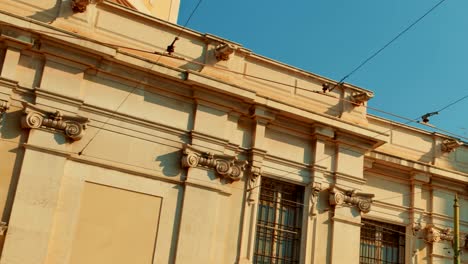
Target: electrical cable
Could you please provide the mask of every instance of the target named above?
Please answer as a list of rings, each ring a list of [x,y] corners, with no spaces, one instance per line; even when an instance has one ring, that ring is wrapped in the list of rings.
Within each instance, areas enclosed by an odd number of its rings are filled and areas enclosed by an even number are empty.
[[[356,72],[366,64],[374,58],[389,46],[413,27],[417,24],[428,15],[432,12],[443,3],[447,0],[441,0],[435,5],[426,12],[402,31],[399,33],[392,39],[388,42],[381,48],[366,59],[342,78],[340,80],[335,86],[328,90],[330,91],[334,89],[337,85],[342,84],[348,78]]]
[[[435,6],[424,15],[412,24],[405,30],[398,35],[391,41],[374,55],[372,56],[362,64],[360,65],[349,74],[345,77],[347,78],[380,52],[387,46],[389,45],[413,26],[446,0],[442,0]],[[284,85],[290,86],[298,89],[302,89],[310,91],[310,90],[295,86],[259,77],[250,75],[246,76],[256,78],[266,81],[269,81]],[[364,106],[370,109],[394,116],[400,118],[411,120],[411,122],[415,122],[415,120],[410,119],[390,113],[376,108],[372,108],[368,106]],[[195,12],[199,6],[202,0],[200,0],[185,23],[184,27],[186,26]],[[139,51],[148,52],[148,51],[136,49],[134,48],[109,44],[116,47],[120,47],[128,49],[139,50]],[[99,130],[83,149],[83,150],[78,153],[82,154],[84,150],[95,137],[100,130]],[[463,98],[458,100],[442,109],[443,110],[452,105],[468,97],[468,95]],[[127,95],[127,99],[133,92],[133,91]],[[181,34],[183,29],[181,29],[178,36]],[[238,74],[247,75],[243,73],[237,72]],[[179,58],[171,56],[167,56],[177,59]],[[341,100],[348,101],[345,99],[337,98]],[[205,66],[209,66],[211,65],[202,64]],[[226,70],[227,69],[218,68],[222,70]],[[110,120],[108,119],[104,125]],[[197,63],[196,61],[191,63]],[[120,105],[122,105],[125,99]],[[330,156],[325,158],[331,158]],[[164,55],[163,53],[159,55]],[[134,90],[137,88],[135,86]],[[453,135],[457,135],[452,133],[451,133]],[[51,32],[45,32],[50,33]]]
[[[153,51],[149,51],[130,47],[97,41],[78,36],[73,36],[71,37],[82,39],[86,39],[98,43],[116,48],[121,48],[155,54],[178,60],[186,61],[186,62],[206,67],[211,67],[215,69],[237,74],[256,79],[290,87],[301,90],[318,93],[322,93],[320,91],[316,91],[290,84],[276,81],[261,77],[253,75],[246,74],[243,72],[239,72],[207,64],[189,60],[185,58],[177,56],[170,55]],[[419,117],[416,119],[411,119],[386,111],[373,107],[366,105],[361,106],[387,115],[406,120],[411,120],[411,122],[418,123],[427,127],[430,128],[447,133],[453,136],[467,140],[468,138],[439,128],[438,127],[418,122]],[[354,103],[343,98],[335,98],[345,102]],[[466,98],[465,97],[454,102],[450,105],[445,108],[444,109]],[[26,29],[26,28],[15,26],[16,28]],[[2,23],[1,24],[12,26],[10,24]],[[51,32],[42,31],[43,32],[49,34]],[[34,31],[41,32],[41,30],[36,30]],[[141,59],[148,60],[147,58],[143,58]]]

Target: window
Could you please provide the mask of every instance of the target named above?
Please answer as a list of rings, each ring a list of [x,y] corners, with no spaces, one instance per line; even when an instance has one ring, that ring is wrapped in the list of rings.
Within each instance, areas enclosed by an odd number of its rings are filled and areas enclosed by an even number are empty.
[[[300,255],[301,225],[302,221],[303,203],[304,187],[291,184],[263,177],[261,181],[255,244],[254,263],[259,264],[273,263],[280,264],[288,264],[299,263]]]
[[[362,223],[360,239],[360,264],[401,264],[405,263],[405,227],[369,220],[363,219]]]

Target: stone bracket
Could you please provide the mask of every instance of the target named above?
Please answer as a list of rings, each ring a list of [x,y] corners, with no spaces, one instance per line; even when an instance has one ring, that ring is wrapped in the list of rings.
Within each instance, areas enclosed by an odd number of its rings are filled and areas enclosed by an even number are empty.
[[[74,116],[64,115],[59,111],[52,112],[36,106],[31,105],[27,103],[23,103],[24,109],[24,114],[21,120],[21,124],[23,128],[41,128],[41,127],[56,131],[60,131],[64,133],[67,137],[74,141],[80,140],[84,136],[86,127],[90,119],[80,116]]]
[[[447,153],[449,153],[455,151],[456,149],[457,148],[463,145],[463,143],[457,140],[453,139],[446,139],[442,142],[441,147],[442,152]]]
[[[0,100],[0,116],[2,115],[9,109],[10,105],[8,101]]]
[[[243,171],[245,170],[248,163],[247,161],[238,161],[236,156],[223,155],[215,154],[197,149],[190,145],[185,144],[183,148],[183,156],[181,162],[183,168],[194,168],[199,166],[211,168],[215,169],[216,175],[221,178],[227,179],[231,181],[236,181],[240,180]]]
[[[372,199],[374,196],[374,194],[364,193],[360,193],[355,190],[345,190],[336,186],[332,186],[329,190],[329,203],[334,206],[344,204],[348,204],[357,207],[360,211],[364,213],[368,213],[371,209]]]
[[[225,61],[229,60],[230,57],[228,56],[231,55],[233,53],[236,48],[234,45],[225,43],[221,43],[223,44],[220,44],[215,47],[214,54],[217,60],[220,61]]]
[[[433,244],[442,241],[454,241],[454,237],[451,233],[450,235],[451,231],[450,228],[445,229],[441,230],[432,225],[428,225],[426,228],[426,236],[425,240],[429,243]]]
[[[351,96],[351,101],[354,106],[358,106],[362,105],[373,97],[373,96],[371,93],[367,92],[354,92]]]

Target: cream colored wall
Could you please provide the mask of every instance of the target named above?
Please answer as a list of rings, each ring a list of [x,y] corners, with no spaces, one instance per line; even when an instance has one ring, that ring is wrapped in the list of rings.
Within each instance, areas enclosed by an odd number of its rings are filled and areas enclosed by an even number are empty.
[[[18,2],[11,6],[8,1],[1,3],[0,21],[16,25],[7,29],[2,26],[2,60],[0,87],[0,99],[12,105],[2,121],[0,156],[8,164],[0,169],[0,199],[4,218],[8,223],[7,237],[0,260],[1,264],[71,263],[90,262],[92,244],[86,244],[88,232],[107,219],[120,229],[127,225],[129,230],[108,234],[110,226],[97,230],[95,243],[117,235],[121,241],[111,247],[123,254],[118,260],[125,261],[129,254],[141,256],[141,263],[240,263],[252,263],[259,185],[262,177],[269,177],[306,186],[301,257],[303,263],[358,263],[361,217],[407,226],[407,262],[427,263],[442,261],[450,255],[444,250],[448,242],[429,244],[424,241],[424,230],[414,232],[413,225],[420,222],[423,228],[430,224],[440,228],[451,225],[451,204],[453,195],[459,192],[462,207],[468,206],[467,183],[467,147],[463,146],[451,153],[440,152],[440,143],[446,136],[436,135],[366,115],[365,109],[341,100],[362,89],[348,85],[326,95],[296,88],[304,87],[319,91],[325,79],[261,57],[239,47],[226,62],[213,62],[213,49],[220,39],[185,30],[178,43],[176,55],[213,63],[223,68],[268,77],[291,85],[273,84],[251,78],[154,55],[132,54],[91,41],[67,37],[57,27],[102,40],[138,47],[162,50],[181,28],[139,15],[108,2],[90,5],[87,12],[57,19],[51,26],[8,15],[7,11],[25,15],[27,3]],[[72,142],[60,132],[46,128],[20,129],[20,120],[24,102],[73,115],[87,116],[90,121],[81,140]],[[183,144],[189,144],[209,152],[234,156],[262,170],[257,180],[250,178],[250,166],[243,174],[242,180],[232,183],[219,177],[211,167],[181,168]],[[350,190],[375,194],[373,209],[366,215],[354,206],[333,207],[329,205],[328,188],[334,185]],[[311,188],[315,183],[321,187],[317,206],[312,205]],[[468,215],[462,210],[461,231],[468,233]],[[51,33],[30,33],[14,27],[26,27]],[[136,218],[134,213],[126,213],[128,206],[145,216]],[[109,260],[106,251],[99,251],[104,260],[92,259],[104,263]],[[114,204],[105,198],[124,199],[124,203]],[[106,207],[109,213],[93,213],[101,207]],[[135,241],[135,236],[144,231],[144,239]],[[40,45],[31,43],[41,35]],[[51,9],[45,4],[35,9]],[[121,252],[121,247],[129,247],[129,252]]]

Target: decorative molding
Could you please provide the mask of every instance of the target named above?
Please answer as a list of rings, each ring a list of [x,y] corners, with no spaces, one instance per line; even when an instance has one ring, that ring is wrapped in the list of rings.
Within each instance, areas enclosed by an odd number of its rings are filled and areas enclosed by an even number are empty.
[[[10,105],[8,101],[0,100],[0,116],[2,115],[9,109]]]
[[[5,236],[6,232],[8,228],[7,224],[4,222],[0,222],[0,236]]]
[[[310,197],[310,201],[311,205],[309,215],[312,219],[313,218],[317,215],[317,207],[318,199],[319,195],[322,190],[322,184],[317,182],[313,182],[311,185]]]
[[[74,116],[64,115],[59,111],[51,112],[42,108],[25,103],[24,104],[24,115],[21,120],[21,124],[23,128],[30,128],[30,129],[43,127],[51,130],[62,131],[66,136],[74,141],[80,140],[84,136],[87,122],[89,122],[89,119],[84,117],[78,116]]]
[[[345,190],[340,188],[336,186],[332,186],[329,190],[329,203],[334,206],[339,205],[346,203],[357,207],[360,211],[364,213],[368,213],[371,209],[372,199],[374,196],[374,194],[364,193],[360,193],[355,190]]]
[[[445,228],[447,229],[440,230],[436,228],[432,225],[428,225],[426,228],[426,241],[431,244],[436,243],[440,241],[452,241],[454,240],[454,236],[450,234],[451,232],[450,228]]]
[[[71,0],[71,7],[74,13],[82,13],[86,11],[87,7],[90,3],[97,3],[103,1],[101,0]]]
[[[216,173],[218,177],[234,181],[240,180],[242,173],[245,169],[248,162],[246,161],[239,161],[235,156],[212,154],[214,153],[207,152],[197,149],[190,145],[184,144],[183,150],[182,165],[183,168],[194,168],[199,166],[211,168],[214,168]]]
[[[447,153],[453,152],[454,150],[463,145],[463,143],[457,140],[453,139],[446,139],[442,141],[441,148],[442,152]]]
[[[351,101],[354,106],[358,106],[362,105],[373,97],[373,94],[368,92],[354,92],[351,96]]]
[[[229,55],[233,53],[236,48],[234,45],[225,43],[224,43],[217,45],[214,51],[215,56],[218,61],[226,61],[230,59]]]

